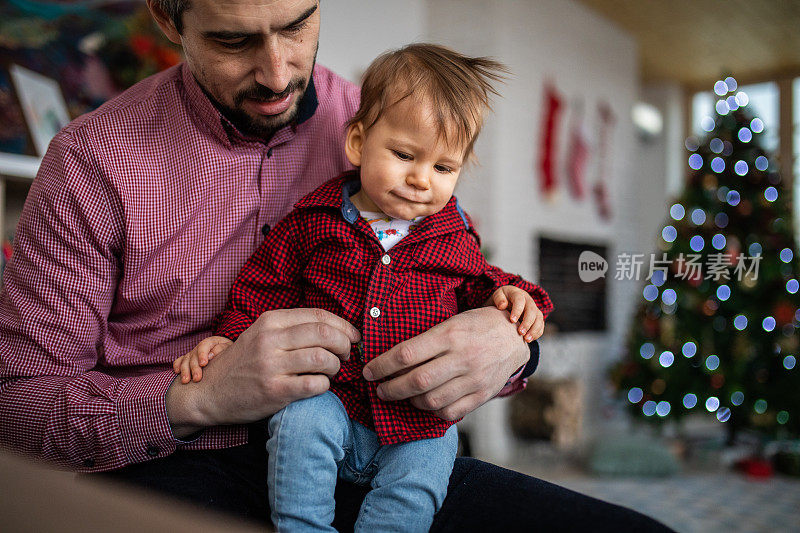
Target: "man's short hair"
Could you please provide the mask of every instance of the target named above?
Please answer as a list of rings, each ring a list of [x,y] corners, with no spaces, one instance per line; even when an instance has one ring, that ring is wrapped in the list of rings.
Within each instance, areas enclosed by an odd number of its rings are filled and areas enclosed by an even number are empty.
[[[189,0],[154,0],[154,3],[158,5],[161,9],[172,21],[179,34],[183,32],[183,27],[182,18],[183,14],[189,6]]]
[[[486,57],[468,57],[442,45],[423,43],[415,43],[400,49],[384,53],[373,61],[363,75],[360,108],[347,125],[353,125],[361,122],[366,131],[378,121],[387,108],[409,97],[430,103],[434,113],[434,119],[439,135],[449,144],[454,142],[465,147],[465,160],[471,155],[474,144],[482,125],[485,112],[489,107],[489,94],[499,95],[492,83],[502,80],[509,71],[503,64]]]

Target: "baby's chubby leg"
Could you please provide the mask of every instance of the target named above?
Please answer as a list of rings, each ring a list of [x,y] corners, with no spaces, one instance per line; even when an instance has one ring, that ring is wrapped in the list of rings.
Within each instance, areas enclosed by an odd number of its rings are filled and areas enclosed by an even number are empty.
[[[331,391],[321,395],[293,402],[274,415],[269,421],[268,460],[268,490],[272,521],[279,531],[335,531],[331,525],[334,518],[335,504],[334,495],[337,478],[337,463],[341,462],[345,454],[344,445],[350,438],[351,427],[349,418],[340,400]]]
[[[435,513],[440,509],[445,498],[457,450],[457,426],[451,426],[443,437],[382,446],[376,455],[377,471],[371,483],[372,490],[368,493],[362,505],[355,527],[356,532],[428,532]],[[359,424],[353,424],[354,432],[360,429]]]

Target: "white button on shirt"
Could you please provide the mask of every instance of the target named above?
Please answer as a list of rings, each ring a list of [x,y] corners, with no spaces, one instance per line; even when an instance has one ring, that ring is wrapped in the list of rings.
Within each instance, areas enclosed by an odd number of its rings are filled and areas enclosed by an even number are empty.
[[[380,309],[376,307],[372,307],[370,310],[370,316],[374,318],[378,318],[380,315]]]
[[[384,265],[386,265],[390,264],[391,260],[390,256],[387,254],[386,254],[382,256],[381,261]]]

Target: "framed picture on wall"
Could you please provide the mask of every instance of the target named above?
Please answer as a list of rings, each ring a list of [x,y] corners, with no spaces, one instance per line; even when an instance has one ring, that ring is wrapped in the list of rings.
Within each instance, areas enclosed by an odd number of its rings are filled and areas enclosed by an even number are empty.
[[[67,107],[58,82],[52,79],[18,65],[10,65],[9,72],[12,80],[38,156],[44,155],[50,142],[57,132],[69,122]]]

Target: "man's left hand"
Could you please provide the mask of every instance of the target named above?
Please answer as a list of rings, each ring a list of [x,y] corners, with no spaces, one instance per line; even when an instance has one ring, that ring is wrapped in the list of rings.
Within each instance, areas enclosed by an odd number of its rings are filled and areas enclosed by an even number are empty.
[[[489,306],[461,313],[408,340],[398,344],[369,362],[364,369],[364,377],[370,381],[391,378],[378,386],[378,396],[387,401],[407,399],[417,408],[431,411],[444,420],[458,420],[494,397],[506,383],[510,376],[528,361],[530,354],[528,346],[508,319],[508,313]]]

